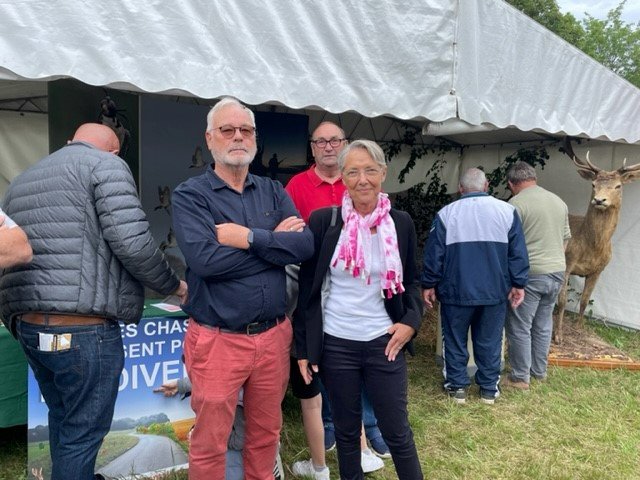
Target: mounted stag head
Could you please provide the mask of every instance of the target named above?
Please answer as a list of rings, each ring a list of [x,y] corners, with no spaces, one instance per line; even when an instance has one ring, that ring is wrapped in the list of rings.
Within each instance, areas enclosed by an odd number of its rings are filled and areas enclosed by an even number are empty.
[[[554,327],[554,341],[562,344],[562,326],[567,297],[567,286],[570,274],[577,275],[585,278],[584,288],[580,298],[579,317],[581,327],[584,323],[584,312],[597,281],[601,273],[610,261],[612,254],[611,238],[617,226],[622,200],[622,185],[640,178],[640,163],[626,167],[626,157],[621,168],[613,171],[605,171],[594,165],[589,159],[589,153],[586,154],[586,161],[580,160],[573,151],[569,137],[565,137],[564,151],[573,161],[581,178],[592,181],[591,199],[585,217],[572,216],[571,223],[572,236],[565,251],[566,265],[565,282],[558,298],[558,313]]]

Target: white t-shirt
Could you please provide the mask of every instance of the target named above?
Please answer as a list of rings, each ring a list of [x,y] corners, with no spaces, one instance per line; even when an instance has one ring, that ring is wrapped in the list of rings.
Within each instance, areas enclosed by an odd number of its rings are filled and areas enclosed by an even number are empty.
[[[330,266],[330,288],[324,311],[324,332],[335,337],[356,341],[370,341],[385,334],[393,323],[386,311],[381,291],[380,274],[382,267],[380,249],[376,234],[372,234],[372,261],[369,286],[363,278],[354,278],[351,272],[345,270],[342,260],[334,267]],[[333,265],[338,253],[337,246],[330,265]]]

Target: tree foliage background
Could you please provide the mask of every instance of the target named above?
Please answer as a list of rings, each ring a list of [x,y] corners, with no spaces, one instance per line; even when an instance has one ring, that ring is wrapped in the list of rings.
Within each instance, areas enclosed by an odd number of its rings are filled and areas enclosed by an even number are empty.
[[[570,13],[562,14],[555,0],[505,0],[510,4],[616,73],[636,86],[640,88],[640,21],[636,24],[624,22],[621,17],[627,0],[623,0],[617,7],[609,11],[605,19],[598,19],[586,13],[585,18],[579,21]]]

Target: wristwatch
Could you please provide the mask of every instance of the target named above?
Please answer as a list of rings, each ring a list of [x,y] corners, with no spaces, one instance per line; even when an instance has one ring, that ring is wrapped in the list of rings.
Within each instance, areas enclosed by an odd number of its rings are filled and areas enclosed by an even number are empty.
[[[251,230],[250,229],[247,236],[247,240],[249,247],[251,247],[253,243],[254,239],[254,232]]]

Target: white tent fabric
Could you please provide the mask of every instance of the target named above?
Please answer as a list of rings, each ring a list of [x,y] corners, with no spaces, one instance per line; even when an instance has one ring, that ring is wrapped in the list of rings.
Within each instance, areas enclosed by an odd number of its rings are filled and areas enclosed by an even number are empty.
[[[495,0],[461,1],[458,25],[458,52],[456,68],[455,90],[459,100],[459,117],[472,124],[490,123],[501,128],[512,126],[524,131],[540,129],[550,133],[565,133],[573,136],[584,135],[593,139],[597,138],[634,143],[640,140],[640,131],[637,120],[640,116],[640,90],[504,2]]]
[[[251,104],[280,103],[293,108],[316,106],[331,112],[356,111],[368,117],[386,114],[405,119],[425,119],[438,122],[457,117],[473,125],[513,126],[523,131],[536,130],[634,143],[640,140],[635,120],[640,114],[640,91],[602,67],[501,0],[388,0],[383,2],[327,0],[320,2],[309,0],[182,2],[153,1],[138,3],[121,0],[70,2],[0,0],[3,33],[0,39],[0,79],[52,79],[69,76],[90,84],[138,91],[187,94],[207,99],[231,94]]]

